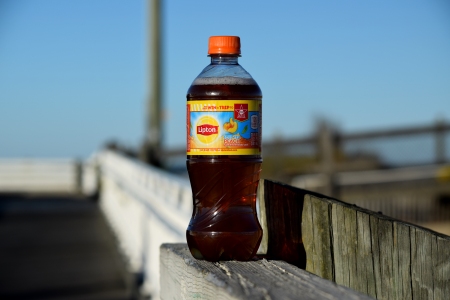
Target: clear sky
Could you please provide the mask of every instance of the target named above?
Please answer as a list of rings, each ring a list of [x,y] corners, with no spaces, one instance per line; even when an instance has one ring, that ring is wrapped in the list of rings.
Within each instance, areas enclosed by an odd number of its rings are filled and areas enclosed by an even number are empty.
[[[210,61],[206,54],[208,37],[212,35],[237,35],[241,37],[242,49],[241,65],[257,80],[263,92],[263,139],[301,137],[311,133],[318,118],[327,118],[345,132],[400,126],[430,124],[438,118],[450,121],[450,2],[443,0],[352,0],[307,0],[262,1],[246,0],[213,1],[199,0],[163,0],[164,62],[164,145],[169,148],[185,146],[185,94],[192,81]],[[145,102],[148,96],[148,10],[146,1],[75,0],[0,0],[0,157],[87,157],[107,141],[116,140],[130,147],[137,147],[143,142],[145,121]]]

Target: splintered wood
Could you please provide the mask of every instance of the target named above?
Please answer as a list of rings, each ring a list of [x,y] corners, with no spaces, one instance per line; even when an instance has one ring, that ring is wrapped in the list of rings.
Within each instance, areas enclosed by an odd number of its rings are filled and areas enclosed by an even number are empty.
[[[433,232],[429,230],[393,219],[380,214],[338,201],[319,197],[312,195],[305,195],[302,219],[302,237],[307,257],[306,270],[310,272],[379,299],[450,299],[450,237]]]

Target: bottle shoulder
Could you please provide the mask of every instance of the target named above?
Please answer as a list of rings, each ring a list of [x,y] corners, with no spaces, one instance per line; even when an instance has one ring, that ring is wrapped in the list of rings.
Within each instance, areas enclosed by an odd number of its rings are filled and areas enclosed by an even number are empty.
[[[191,85],[187,93],[187,100],[198,99],[196,100],[211,99],[223,100],[230,99],[262,99],[262,92],[257,84],[253,85],[237,85],[218,84],[214,85]]]
[[[262,98],[262,93],[260,87],[250,74],[241,66],[239,64],[233,65],[218,65],[210,64],[197,76],[188,90],[187,95],[187,99],[235,99],[254,98],[258,99]]]
[[[245,79],[253,79],[251,75],[238,63],[234,64],[215,64],[211,63],[202,70],[196,79],[203,78],[214,78],[231,77]]]

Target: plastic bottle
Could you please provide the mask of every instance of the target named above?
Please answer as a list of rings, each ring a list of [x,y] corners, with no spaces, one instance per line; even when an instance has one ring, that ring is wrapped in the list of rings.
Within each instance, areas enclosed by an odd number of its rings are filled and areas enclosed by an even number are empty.
[[[235,36],[214,36],[209,38],[209,49],[208,54],[211,58],[211,64],[207,66],[193,82],[187,93],[187,166],[193,194],[194,210],[186,234],[189,249],[195,258],[211,261],[226,260],[249,260],[254,257],[261,241],[262,231],[256,215],[256,195],[261,169],[261,117],[262,93],[256,81],[237,63],[240,52],[240,38]]]

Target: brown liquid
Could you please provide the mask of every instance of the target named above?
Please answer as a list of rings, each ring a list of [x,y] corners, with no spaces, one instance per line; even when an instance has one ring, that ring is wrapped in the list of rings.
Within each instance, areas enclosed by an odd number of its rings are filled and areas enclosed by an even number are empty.
[[[249,260],[255,255],[262,236],[262,230],[256,215],[256,193],[260,175],[262,159],[259,155],[248,156],[242,155],[217,155],[213,156],[187,155],[187,167],[192,187],[194,203],[194,211],[186,233],[188,245],[193,256],[198,259],[205,259],[209,261],[227,260],[231,259],[242,260]],[[255,83],[250,85],[192,85],[188,91],[187,100],[193,100],[253,99],[258,100],[262,98],[259,86]]]

